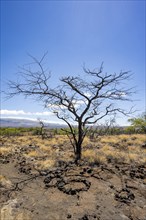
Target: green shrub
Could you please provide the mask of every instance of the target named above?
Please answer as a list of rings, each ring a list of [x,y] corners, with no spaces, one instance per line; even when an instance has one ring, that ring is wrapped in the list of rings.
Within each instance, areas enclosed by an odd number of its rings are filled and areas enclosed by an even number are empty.
[[[21,132],[19,128],[1,128],[0,131],[0,135],[7,136],[20,136],[22,132]]]

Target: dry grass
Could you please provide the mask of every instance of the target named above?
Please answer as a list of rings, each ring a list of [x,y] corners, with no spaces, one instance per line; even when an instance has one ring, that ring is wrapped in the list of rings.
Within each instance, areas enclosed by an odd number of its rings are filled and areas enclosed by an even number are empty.
[[[141,134],[125,135],[106,136],[102,136],[94,140],[92,143],[89,138],[85,137],[83,144],[83,150],[82,154],[83,158],[91,162],[95,162],[106,163],[111,160],[116,162],[137,163],[146,163],[146,150],[141,147],[146,141],[146,136]],[[55,160],[60,159],[65,160],[69,160],[73,158],[73,150],[66,135],[56,135],[55,137],[47,139],[42,140],[41,137],[32,136],[10,137],[8,138],[4,137],[1,138],[2,144],[0,148],[0,155],[6,155],[12,152],[20,146],[29,150],[29,146],[37,146],[37,148],[30,151],[24,154],[25,157],[29,157],[38,158],[44,157],[45,159],[39,162],[40,167],[52,166],[55,162]]]
[[[91,143],[90,139],[87,137],[85,137],[83,143],[83,147],[85,147],[89,145],[91,145]],[[92,144],[93,145],[93,142]]]
[[[11,147],[1,147],[0,150],[0,155],[6,155],[10,153],[12,149]]]
[[[100,163],[101,164],[106,163],[106,158],[102,153],[98,153],[98,152],[92,149],[90,149],[83,151],[83,155],[82,153],[83,158],[90,162],[91,163]]]
[[[24,154],[24,156],[29,157],[35,157],[36,158],[42,156],[40,153],[34,150],[32,151],[28,152],[30,153]]]
[[[115,147],[115,144],[122,145],[124,142],[128,144],[126,145],[131,144],[129,145],[134,144],[139,145],[144,143],[145,141],[146,143],[146,136],[142,134],[129,135],[125,135],[121,134],[123,135],[106,136],[100,137],[100,141],[102,144],[106,144],[106,143],[110,145],[110,143],[113,147],[113,143]]]
[[[36,161],[34,165],[37,169],[43,170],[48,169],[54,166],[55,164],[55,160],[51,159],[47,159],[47,160]]]
[[[124,163],[122,162],[129,163],[134,163],[145,164],[146,162],[146,149],[142,149],[141,147],[146,141],[146,136],[144,135],[139,134],[135,135],[132,135],[104,136],[98,138],[96,143],[94,141],[94,145],[91,149],[84,151],[83,152],[83,157],[90,161],[94,162],[99,161],[106,163],[108,161],[113,161],[117,163]],[[100,145],[100,149],[97,150],[96,147],[97,143],[99,147]]]
[[[111,145],[120,143],[119,142],[119,140],[114,136],[104,136],[100,138],[100,143],[102,144],[106,144]]]

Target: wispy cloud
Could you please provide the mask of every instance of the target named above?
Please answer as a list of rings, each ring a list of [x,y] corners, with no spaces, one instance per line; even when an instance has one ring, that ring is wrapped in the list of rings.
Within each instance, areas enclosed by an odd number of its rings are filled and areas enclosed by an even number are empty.
[[[19,115],[23,116],[21,115],[26,116],[50,116],[54,114],[51,112],[46,111],[44,112],[26,112],[23,110],[0,110],[0,114],[3,115]]]
[[[61,105],[57,104],[48,104],[47,107],[51,109],[53,110],[51,111],[58,111],[59,112],[61,110],[67,109],[67,106],[69,106],[69,103],[65,101],[63,101],[64,105],[60,104]],[[76,99],[72,101],[73,106],[76,108],[78,108],[80,106],[87,105],[88,101],[87,103],[87,100],[84,99],[80,100],[82,99],[78,100]],[[89,97],[89,94],[88,95]]]
[[[11,120],[15,119],[24,120],[28,120],[36,122],[39,122],[37,118],[26,117],[22,116],[5,116],[7,117],[2,117],[2,119],[13,119]],[[41,121],[43,121],[45,123],[57,124],[62,125],[66,125],[66,123],[62,121],[58,120],[51,120],[41,119]]]

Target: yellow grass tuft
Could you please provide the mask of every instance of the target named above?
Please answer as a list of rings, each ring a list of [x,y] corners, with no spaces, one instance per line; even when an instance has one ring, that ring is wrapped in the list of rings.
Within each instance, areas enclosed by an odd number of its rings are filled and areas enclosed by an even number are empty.
[[[85,137],[83,143],[83,147],[90,145],[91,145],[91,142],[89,138],[87,137]]]
[[[25,154],[23,154],[27,157],[37,157],[41,156],[40,153],[39,153],[36,151],[30,151],[29,153]]]
[[[38,169],[48,169],[54,166],[55,162],[56,161],[52,159],[48,159],[46,160],[38,161],[34,164],[36,165]]]
[[[84,158],[91,163],[106,163],[106,157],[99,152],[98,154],[95,150],[91,149],[87,149],[89,150],[84,151],[82,155],[83,155],[83,159]]]
[[[106,144],[111,144],[109,145],[114,144],[118,144],[119,143],[119,139],[116,138],[116,136],[103,136],[100,141],[101,143]]]
[[[120,134],[122,135],[119,135],[119,140],[123,142],[128,142],[126,141],[130,138],[126,135],[124,134]]]
[[[52,150],[53,151],[52,147],[48,146],[40,146],[41,151],[44,151],[44,153],[51,154],[52,154]]]
[[[95,157],[96,154],[94,150],[93,149],[89,149],[84,151],[83,150],[83,155],[85,158],[94,157]]]
[[[129,153],[128,155],[130,163],[131,162],[138,162],[139,156],[135,153]]]
[[[0,154],[2,155],[6,155],[10,153],[12,148],[10,147],[1,147],[0,150]]]
[[[111,146],[106,144],[107,145],[105,145],[101,148],[103,152],[108,152],[113,150],[113,146],[112,148]]]

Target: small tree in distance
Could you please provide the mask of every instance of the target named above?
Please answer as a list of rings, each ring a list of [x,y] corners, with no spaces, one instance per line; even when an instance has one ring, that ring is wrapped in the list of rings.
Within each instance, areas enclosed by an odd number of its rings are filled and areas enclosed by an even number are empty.
[[[135,118],[131,118],[128,120],[131,124],[132,125],[128,128],[132,128],[133,131],[137,133],[145,133],[146,135],[146,112],[143,113],[143,114]]]
[[[76,162],[81,159],[82,151],[82,144],[85,137],[91,125],[95,124],[106,116],[114,114],[117,112],[126,115],[130,114],[132,110],[126,111],[120,107],[121,103],[127,101],[131,101],[130,97],[133,92],[131,88],[127,88],[123,87],[124,83],[130,79],[131,75],[129,71],[111,74],[103,73],[103,62],[99,69],[90,70],[84,67],[83,68],[84,73],[84,77],[78,76],[74,76],[62,77],[60,80],[61,84],[54,88],[51,85],[50,79],[51,75],[44,67],[43,61],[47,54],[43,54],[45,55],[39,60],[32,56],[33,63],[26,66],[21,67],[19,72],[21,81],[14,82],[9,80],[9,92],[7,93],[8,97],[12,97],[16,95],[23,95],[26,97],[32,96],[35,100],[43,102],[44,106],[54,112],[54,113],[59,119],[64,121],[67,125],[69,129],[66,129],[66,133],[73,147]],[[118,107],[118,102],[120,104]]]

